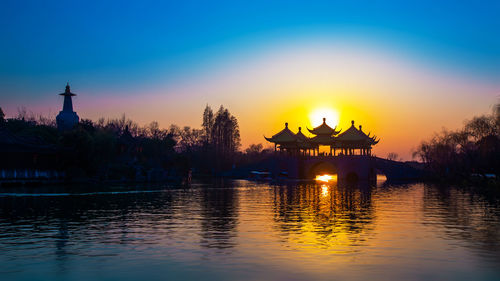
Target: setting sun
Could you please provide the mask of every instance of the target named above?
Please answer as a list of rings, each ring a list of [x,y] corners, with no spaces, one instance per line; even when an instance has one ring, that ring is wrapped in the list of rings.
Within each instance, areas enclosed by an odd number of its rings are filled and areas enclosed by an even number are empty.
[[[323,108],[318,108],[313,111],[309,114],[309,118],[312,125],[314,127],[321,125],[323,122],[323,118],[326,118],[326,123],[333,128],[339,124],[339,113],[337,110],[330,108],[325,107]]]

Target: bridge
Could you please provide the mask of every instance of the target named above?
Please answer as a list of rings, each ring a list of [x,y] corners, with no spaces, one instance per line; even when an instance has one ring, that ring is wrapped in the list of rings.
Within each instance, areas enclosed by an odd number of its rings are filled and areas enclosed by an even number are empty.
[[[371,180],[376,179],[376,174],[384,174],[388,180],[409,180],[420,179],[424,177],[425,173],[423,169],[409,163],[389,160],[368,155],[348,155],[326,156],[304,156],[274,155],[259,165],[261,169],[269,170],[272,174],[277,175],[286,173],[289,178],[304,179],[312,179],[319,174],[337,174],[338,180]]]
[[[418,163],[412,163],[393,161],[372,156],[372,147],[379,142],[380,138],[366,134],[361,125],[355,127],[355,121],[351,120],[351,126],[343,132],[327,125],[325,117],[323,123],[313,129],[307,129],[315,137],[306,137],[302,132],[300,126],[297,133],[292,132],[285,122],[285,128],[270,138],[264,138],[275,145],[275,155],[269,159],[269,164],[260,166],[277,175],[287,173],[288,177],[304,179],[313,178],[319,174],[337,174],[338,180],[367,180],[376,179],[377,174],[384,174],[389,180],[418,179],[423,177],[424,171],[418,167]],[[320,146],[327,146],[330,151],[320,153]]]

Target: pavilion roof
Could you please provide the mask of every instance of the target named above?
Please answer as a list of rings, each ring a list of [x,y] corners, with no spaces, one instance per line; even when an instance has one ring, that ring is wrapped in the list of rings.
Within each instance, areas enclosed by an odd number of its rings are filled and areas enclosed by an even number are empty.
[[[332,128],[326,124],[326,118],[323,118],[323,123],[320,125],[311,130],[312,129],[308,129],[312,134],[319,135],[326,135],[330,136],[338,134],[341,131],[335,131],[336,127],[334,128]]]
[[[335,139],[337,142],[344,142],[361,143],[365,143],[369,145],[374,145],[378,143],[380,139],[376,140],[376,136],[371,137],[363,132],[362,130],[362,126],[360,125],[358,130],[354,125],[354,119],[351,123],[351,127],[342,133],[338,135]]]
[[[311,139],[303,134],[301,131],[301,127],[299,127],[299,130],[296,136],[298,143],[297,143],[300,148],[311,148],[314,146],[311,142]]]
[[[288,128],[288,123],[285,123],[285,128],[281,131],[274,135],[270,138],[268,138],[264,136],[267,141],[275,143],[288,143],[297,142],[298,140],[296,134],[295,134],[289,129]]]
[[[315,144],[322,145],[330,145],[334,143],[335,139],[335,138],[329,135],[317,135],[317,136],[310,138],[310,142]]]
[[[308,141],[309,139],[308,137],[304,135],[301,131],[301,127],[299,127],[299,131],[295,135],[298,141]]]

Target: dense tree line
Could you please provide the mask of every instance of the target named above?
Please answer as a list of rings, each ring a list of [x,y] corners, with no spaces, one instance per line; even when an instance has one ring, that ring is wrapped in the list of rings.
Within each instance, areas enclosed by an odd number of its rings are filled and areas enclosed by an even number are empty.
[[[426,164],[428,169],[437,177],[446,178],[468,178],[472,175],[496,174],[497,178],[500,176],[500,104],[496,104],[494,108],[493,113],[475,117],[471,120],[465,121],[463,128],[453,131],[444,130],[429,140],[421,143],[414,153],[414,156],[419,158]]]
[[[161,128],[156,120],[145,126],[141,126],[124,116],[120,118],[107,120],[103,118],[94,121],[87,119],[82,119],[77,126],[71,130],[62,132],[57,129],[54,118],[38,116],[28,113],[26,109],[20,108],[16,117],[6,119],[0,107],[0,123],[2,128],[22,138],[29,139],[36,139],[41,143],[56,146],[61,155],[58,169],[66,169],[68,173],[75,177],[122,178],[131,179],[139,177],[151,169],[157,169],[177,175],[185,175],[191,171],[202,174],[216,174],[221,171],[230,169],[242,159],[242,154],[239,150],[240,146],[240,133],[237,119],[222,105],[216,113],[207,105],[203,114],[202,128],[180,127],[174,124],[167,128]]]

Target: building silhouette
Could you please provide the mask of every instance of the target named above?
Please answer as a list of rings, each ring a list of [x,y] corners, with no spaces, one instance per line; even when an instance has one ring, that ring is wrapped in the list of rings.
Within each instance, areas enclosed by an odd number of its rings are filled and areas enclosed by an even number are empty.
[[[73,110],[72,100],[72,96],[76,96],[77,94],[71,93],[69,83],[65,87],[65,92],[59,95],[64,96],[63,110],[59,112],[56,118],[57,126],[59,130],[63,131],[67,130],[71,130],[79,121],[79,116]]]
[[[264,138],[275,145],[275,151],[284,152],[293,155],[317,156],[320,155],[319,146],[329,146],[330,150],[329,154],[324,156],[351,155],[371,155],[372,146],[376,145],[381,140],[373,136],[367,135],[363,130],[360,124],[359,129],[354,126],[354,121],[351,122],[351,127],[341,133],[341,131],[331,127],[326,124],[326,119],[323,117],[323,123],[319,126],[313,129],[308,129],[308,131],[316,136],[309,138],[302,133],[300,126],[298,133],[293,133],[288,127],[288,123],[285,123],[285,128],[270,138]]]

